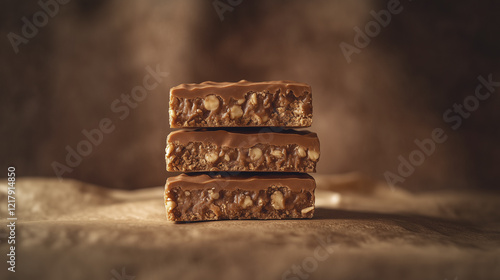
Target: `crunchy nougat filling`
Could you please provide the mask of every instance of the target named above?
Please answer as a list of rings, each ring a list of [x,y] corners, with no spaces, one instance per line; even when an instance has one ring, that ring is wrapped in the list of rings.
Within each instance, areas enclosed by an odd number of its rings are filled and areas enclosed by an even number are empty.
[[[227,100],[215,94],[204,97],[188,98],[175,97],[170,100],[170,123],[172,127],[215,127],[238,126],[273,126],[306,127],[311,125],[312,121],[312,108],[311,93],[300,96],[296,96],[290,92],[282,92],[278,91],[274,93],[264,92],[256,92],[250,91],[241,99],[228,98]]]
[[[244,147],[221,147],[211,144],[207,144],[199,142],[191,142],[186,145],[168,143],[166,151],[167,170],[184,172],[189,171],[264,171],[287,172],[315,172],[316,163],[319,159],[319,152],[298,145],[292,144],[281,146],[258,144],[250,148]]]
[[[288,187],[278,186],[272,186],[266,189],[256,190],[232,189],[231,190],[211,188],[189,190],[178,187],[166,190],[165,199],[168,219],[174,221],[193,221],[210,220],[233,219],[270,219],[293,218],[312,218],[314,210],[314,195],[313,191],[302,190],[298,191],[291,191]]]

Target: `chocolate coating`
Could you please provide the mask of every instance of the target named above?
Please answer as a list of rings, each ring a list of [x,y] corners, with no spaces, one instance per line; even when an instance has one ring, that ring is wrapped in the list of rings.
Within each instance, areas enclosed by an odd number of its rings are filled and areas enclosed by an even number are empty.
[[[239,99],[244,98],[246,94],[250,91],[256,92],[261,91],[277,92],[278,90],[282,92],[292,92],[297,97],[298,97],[311,92],[311,88],[308,84],[285,80],[279,81],[255,82],[250,82],[245,80],[241,80],[238,82],[216,82],[208,81],[198,84],[193,83],[187,84],[181,84],[170,89],[170,94],[174,96],[187,98],[204,97],[211,94],[216,94],[224,99],[235,98]]]
[[[278,146],[282,146],[291,144],[295,144],[320,152],[320,144],[316,133],[305,131],[300,131],[289,129],[276,132],[269,128],[263,128],[261,129],[253,129],[226,131],[227,130],[210,130],[206,129],[188,130],[178,130],[170,133],[167,138],[167,143],[173,143],[186,145],[192,142],[212,143],[221,146],[244,148],[249,148],[259,144],[268,144]]]
[[[199,174],[193,175],[182,175],[168,178],[165,189],[165,205],[167,212],[167,219],[171,221],[182,222],[233,219],[283,219],[312,218],[314,214],[314,199],[315,182],[313,178],[308,175],[302,174],[284,175],[275,173],[264,176],[258,174],[244,175]]]
[[[241,81],[234,83],[225,83],[206,82],[199,84],[182,84],[172,88],[170,92],[169,111],[170,127],[174,128],[227,127],[286,127],[291,128],[312,126],[312,96],[311,87],[307,84],[288,81],[253,82]]]
[[[253,190],[267,188],[273,186],[287,186],[291,191],[306,190],[314,190],[316,185],[314,178],[308,174],[298,173],[289,174],[269,173],[265,174],[253,173],[246,173],[234,175],[230,173],[221,174],[217,173],[211,174],[192,174],[181,174],[167,179],[167,184],[170,188],[181,187],[186,190],[214,188],[217,190],[225,189],[223,190],[248,189]]]
[[[280,132],[274,132],[269,128],[243,130],[239,129],[232,131],[203,129],[192,131],[181,130],[173,132],[168,136],[166,152],[167,171],[182,172],[219,171],[239,172],[243,171],[276,172],[315,172],[320,153],[320,147],[317,134],[306,131],[284,130]]]

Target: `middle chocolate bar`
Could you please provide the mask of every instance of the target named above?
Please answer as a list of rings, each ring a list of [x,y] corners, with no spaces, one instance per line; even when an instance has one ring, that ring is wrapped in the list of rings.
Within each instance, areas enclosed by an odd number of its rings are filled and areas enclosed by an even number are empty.
[[[316,134],[308,131],[285,130],[274,132],[268,128],[262,129],[238,130],[232,131],[201,129],[192,131],[182,130],[171,132],[167,139],[166,158],[167,170],[174,172],[223,171],[250,171],[273,172],[315,172],[317,162],[320,155],[320,147],[319,140]]]

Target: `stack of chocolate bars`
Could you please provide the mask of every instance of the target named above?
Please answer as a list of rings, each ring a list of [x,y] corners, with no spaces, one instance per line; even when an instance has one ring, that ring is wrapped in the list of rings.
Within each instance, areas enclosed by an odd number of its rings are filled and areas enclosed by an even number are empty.
[[[170,128],[190,128],[172,132],[167,137],[166,157],[167,171],[185,173],[178,176],[168,178],[165,190],[165,202],[168,220],[181,222],[232,219],[273,219],[312,218],[314,211],[314,199],[315,181],[307,172],[315,172],[320,153],[319,139],[315,133],[290,129],[309,127],[312,123],[312,94],[310,85],[290,81],[250,82],[242,80],[236,83],[224,83],[206,82],[199,84],[182,84],[170,89]]]

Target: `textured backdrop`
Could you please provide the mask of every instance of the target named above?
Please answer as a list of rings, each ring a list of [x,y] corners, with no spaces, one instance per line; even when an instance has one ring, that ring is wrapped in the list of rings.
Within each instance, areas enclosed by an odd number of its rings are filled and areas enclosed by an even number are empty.
[[[436,144],[435,151],[426,155],[423,163],[406,173],[399,185],[408,188],[472,187],[494,188],[499,182],[499,157],[500,87],[496,86],[488,98],[479,102],[470,115],[453,113],[445,120],[443,114],[475,93],[479,75],[500,82],[500,24],[497,1],[443,1],[427,7],[423,1],[336,1],[100,1],[70,1],[43,9],[36,1],[2,1],[0,12],[0,78],[2,123],[0,160],[3,166],[15,164],[18,175],[55,176],[55,166],[63,178],[74,178],[115,188],[145,187],[163,184],[166,177],[164,158],[165,137],[169,133],[167,104],[169,87],[185,82],[290,79],[312,84],[314,100],[314,126],[310,129],[318,132],[323,147],[318,171],[325,174],[358,171],[383,181],[386,172],[399,175],[400,154],[406,160],[417,147],[414,141],[431,137],[435,128],[442,128],[447,138],[445,142]],[[126,99],[134,91],[138,93],[145,77],[156,71],[157,86],[135,99]],[[83,131],[95,138],[90,148],[80,143],[88,138]],[[79,159],[67,151],[79,149],[86,155]],[[347,46],[351,54],[345,57],[340,45]],[[382,11],[392,11],[389,21]],[[102,137],[94,130],[102,126]]]

